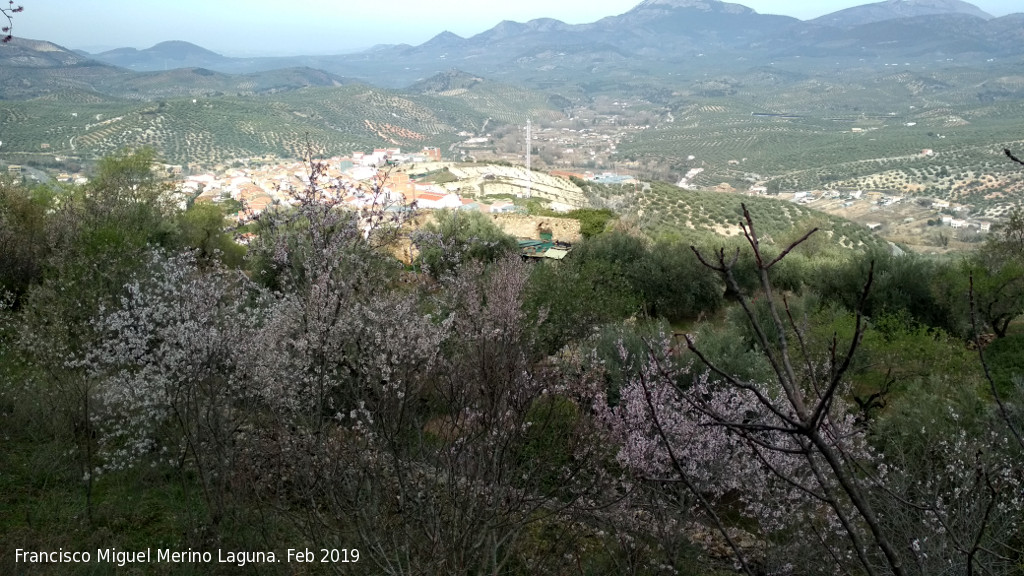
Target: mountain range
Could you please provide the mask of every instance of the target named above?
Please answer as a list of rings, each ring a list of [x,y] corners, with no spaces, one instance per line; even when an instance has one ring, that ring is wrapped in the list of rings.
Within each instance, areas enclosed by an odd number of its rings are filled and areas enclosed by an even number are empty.
[[[313,141],[330,150],[354,150],[389,143],[403,147],[435,146],[455,152],[469,135],[491,134],[496,153],[515,155],[517,127],[532,118],[546,139],[537,157],[548,163],[604,169],[609,162],[674,180],[700,167],[700,186],[749,186],[749,179],[771,174],[780,189],[809,189],[841,181],[856,188],[880,186],[899,178],[940,195],[969,184],[926,175],[932,156],[917,156],[927,148],[959,174],[978,173],[1001,156],[1002,147],[1018,148],[1024,115],[1024,13],[996,18],[958,0],[888,0],[808,21],[757,12],[739,4],[705,0],[647,0],[625,13],[576,26],[555,20],[506,21],[470,38],[443,31],[420,45],[381,45],[359,53],[308,57],[230,58],[185,42],[165,42],[144,50],[122,49],[96,54],[71,51],[49,42],[19,38],[0,47],[0,129],[7,162],[17,164],[68,156],[95,158],[128,146],[151,145],[173,163],[203,165],[266,154],[295,158]],[[882,160],[910,157],[922,173],[897,176]],[[958,190],[992,204],[988,188]]]
[[[0,99],[29,99],[71,92],[145,100],[181,96],[272,93],[314,86],[334,86],[355,81],[388,88],[403,88],[457,68],[473,76],[558,94],[572,99],[600,93],[628,92],[642,96],[723,74],[744,74],[749,70],[797,61],[788,73],[800,73],[810,65],[842,70],[875,62],[946,61],[973,64],[1019,57],[1024,51],[1024,13],[996,18],[962,0],[890,0],[851,8],[807,21],[784,16],[760,14],[744,5],[713,0],[645,0],[627,12],[585,24],[568,24],[551,18],[523,22],[504,21],[486,31],[467,38],[446,31],[417,46],[384,44],[359,53],[322,56],[231,58],[184,41],[166,41],[146,49],[122,48],[96,54],[69,50],[48,42],[17,38],[0,49]]]
[[[536,19],[525,23],[506,21],[467,39],[446,31],[419,45],[381,45],[359,53],[323,56],[231,58],[182,41],[163,42],[147,49],[122,48],[95,54],[49,49],[12,55],[10,49],[0,53],[0,64],[19,67],[92,66],[101,63],[138,72],[157,72],[178,68],[201,68],[225,74],[250,74],[285,68],[319,69],[335,77],[347,77],[387,87],[403,87],[453,67],[480,75],[542,87],[559,74],[631,70],[622,76],[654,74],[684,62],[696,69],[718,70],[769,63],[781,58],[824,58],[838,60],[970,57],[983,59],[1019,55],[1024,37],[1024,13],[995,18],[975,6],[959,0],[890,0],[846,9],[808,21],[777,15],[760,14],[744,5],[713,0],[645,0],[627,12],[590,23],[573,25],[552,19]],[[24,50],[41,44],[23,43]]]

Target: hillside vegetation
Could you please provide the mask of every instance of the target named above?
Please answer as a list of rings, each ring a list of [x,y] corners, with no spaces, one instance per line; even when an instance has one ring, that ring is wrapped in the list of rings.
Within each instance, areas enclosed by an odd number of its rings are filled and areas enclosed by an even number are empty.
[[[957,261],[895,255],[866,241],[851,249],[846,225],[792,205],[756,201],[740,211],[707,195],[666,212],[702,224],[685,238],[602,211],[577,211],[586,235],[562,261],[528,262],[485,214],[439,213],[434,222],[410,234],[404,212],[345,212],[322,164],[308,165],[309,186],[249,225],[249,247],[236,246],[219,206],[167,202],[174,185],[152,172],[153,153],[143,152],[104,158],[88,185],[53,189],[0,180],[0,438],[0,542],[11,551],[98,551],[79,573],[235,574],[241,569],[270,574],[478,573],[524,575],[591,574],[865,573],[930,575],[946,571],[1015,575],[1024,561],[1022,399],[1019,316],[1024,312],[1024,216],[1018,212],[973,255]],[[2,555],[0,572],[67,575],[67,564]],[[212,560],[156,564],[133,555],[145,549],[211,553]],[[653,185],[644,209],[691,192]],[[421,257],[406,265],[391,256],[394,244],[413,243]],[[745,239],[717,236],[718,218],[745,225]],[[309,548],[327,560],[300,565],[294,553]],[[589,188],[587,194],[611,198],[618,191]],[[116,547],[112,561],[96,557]]]
[[[282,157],[302,157],[311,142],[317,154],[343,154],[388,145],[413,147],[446,146],[458,139],[457,132],[481,127],[490,115],[510,121],[526,117],[531,107],[544,105],[511,91],[488,90],[479,104],[457,96],[420,97],[356,84],[327,89],[311,88],[275,95],[253,96],[217,96],[137,102],[67,95],[24,102],[0,101],[0,127],[4,134],[3,150],[5,158],[41,158],[67,155],[88,158],[100,156],[125,148],[152,146],[167,163],[208,166],[234,158],[273,154]]]

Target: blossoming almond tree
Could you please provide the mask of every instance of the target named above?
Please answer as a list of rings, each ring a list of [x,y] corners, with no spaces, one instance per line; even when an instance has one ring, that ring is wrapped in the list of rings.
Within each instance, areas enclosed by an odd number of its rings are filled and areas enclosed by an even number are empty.
[[[772,564],[765,569],[805,573],[860,572],[871,574],[932,574],[952,568],[956,573],[1011,573],[1019,559],[1021,500],[1020,455],[991,418],[982,433],[945,435],[935,441],[945,447],[940,457],[899,459],[901,443],[872,441],[869,426],[856,422],[844,400],[848,390],[845,376],[868,321],[858,312],[852,337],[844,347],[834,335],[824,362],[817,359],[785,296],[777,297],[768,272],[799,243],[800,239],[772,259],[763,252],[750,215],[744,207],[744,231],[754,257],[765,314],[759,314],[732,275],[738,258],[719,251],[712,260],[694,249],[703,264],[719,273],[732,289],[776,378],[770,382],[745,381],[716,367],[691,336],[686,337],[686,347],[708,370],[696,378],[691,365],[680,366],[675,344],[666,336],[653,343],[621,390],[618,405],[605,411],[605,419],[621,440],[620,461],[646,483],[683,485],[691,495],[688,512],[717,527],[731,548],[740,570],[755,573],[748,548],[741,546],[721,512],[731,509],[729,499],[736,497],[744,515],[754,520],[762,539],[783,546],[772,563],[769,550],[756,561]],[[860,302],[866,298],[872,281],[870,272]],[[871,446],[882,443],[885,454]]]
[[[263,400],[262,389],[239,366],[245,357],[238,352],[251,349],[272,299],[239,270],[228,269],[215,261],[201,266],[193,252],[170,254],[154,250],[143,273],[125,287],[125,294],[115,309],[102,310],[93,325],[102,338],[81,357],[68,363],[96,382],[92,420],[98,432],[99,448],[91,475],[162,461],[183,473],[194,470],[214,527],[224,517],[239,455],[234,448],[239,433],[250,424]]]
[[[96,383],[102,471],[161,459],[197,477],[215,524],[239,497],[291,525],[320,546],[360,547],[379,573],[504,573],[514,568],[532,573],[557,573],[562,566],[552,551],[572,548],[573,538],[546,539],[540,548],[532,543],[541,528],[569,533],[606,499],[605,450],[579,403],[581,382],[539,362],[522,304],[530,268],[515,255],[491,263],[467,262],[437,283],[405,284],[396,281],[396,263],[377,246],[380,217],[343,211],[317,165],[312,166],[309,186],[290,207],[260,217],[261,234],[251,253],[266,273],[253,280],[216,262],[204,263],[191,254],[153,253],[148,271],[127,285],[124,297],[95,321],[104,343],[78,361]]]

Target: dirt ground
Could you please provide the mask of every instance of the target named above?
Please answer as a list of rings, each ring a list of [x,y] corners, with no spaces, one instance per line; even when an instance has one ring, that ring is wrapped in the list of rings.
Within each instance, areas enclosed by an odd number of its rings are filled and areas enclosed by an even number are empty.
[[[497,226],[507,233],[517,238],[540,239],[539,230],[542,227],[552,232],[553,240],[571,243],[579,242],[582,238],[579,221],[574,219],[545,217],[538,217],[516,214],[491,215]],[[408,234],[403,234],[389,249],[394,256],[406,264],[411,263],[417,255],[416,251],[410,242]],[[405,227],[410,233],[433,220],[433,215],[429,212],[417,216]]]
[[[555,241],[562,241],[572,243],[581,241],[580,224],[579,220],[564,218],[538,217],[515,214],[500,214],[491,216],[497,225],[505,232],[518,238],[539,239],[539,228],[543,227],[551,231]]]

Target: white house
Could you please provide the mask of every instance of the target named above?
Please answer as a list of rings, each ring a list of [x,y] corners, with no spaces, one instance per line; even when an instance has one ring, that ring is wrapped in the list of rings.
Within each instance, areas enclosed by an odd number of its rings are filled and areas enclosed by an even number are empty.
[[[460,197],[456,194],[452,193],[444,195],[430,192],[416,194],[417,205],[421,208],[430,209],[457,209],[461,207],[462,203]]]
[[[515,205],[510,202],[494,202],[490,207],[490,213],[496,214],[501,213],[511,213],[515,211]]]

